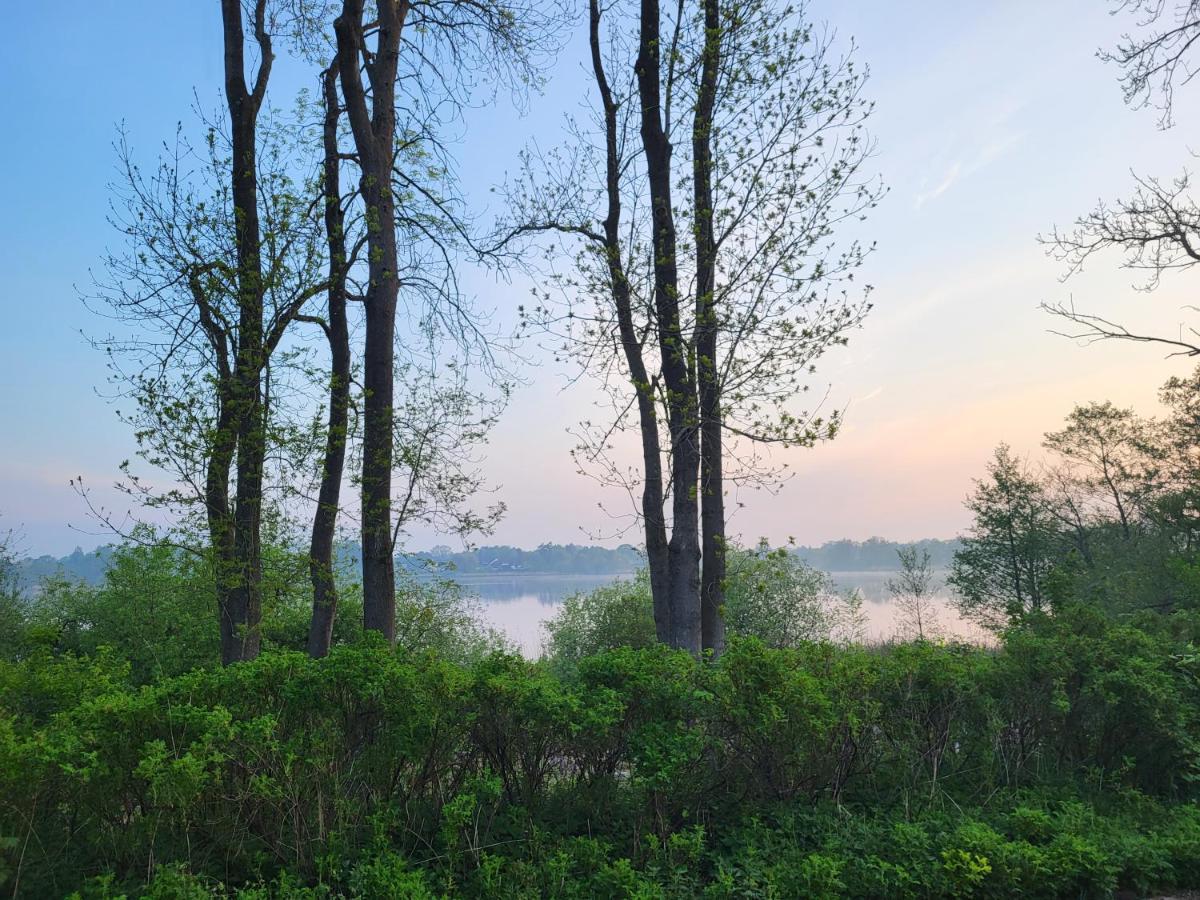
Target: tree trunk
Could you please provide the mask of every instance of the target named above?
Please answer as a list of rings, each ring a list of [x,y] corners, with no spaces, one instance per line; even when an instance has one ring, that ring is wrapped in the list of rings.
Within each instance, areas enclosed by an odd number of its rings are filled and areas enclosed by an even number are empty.
[[[258,656],[261,645],[262,584],[261,513],[265,458],[265,408],[258,390],[257,374],[252,385],[248,374],[243,394],[246,412],[239,434],[237,463],[235,523],[235,549],[237,569],[237,581],[231,600],[231,616],[239,625],[235,657],[229,661],[249,660]]]
[[[699,450],[695,384],[689,349],[683,338],[680,317],[674,213],[671,194],[671,147],[662,122],[660,10],[658,0],[641,0],[638,58],[635,65],[641,112],[640,132],[646,161],[652,218],[655,316],[657,320],[671,447],[672,479],[672,527],[668,550],[668,601],[672,626],[670,644],[699,655],[701,648],[701,618],[699,588],[700,556],[697,493]]]
[[[234,509],[232,583],[227,590],[219,590],[219,600],[226,605],[222,612],[222,656],[224,664],[256,657],[260,648],[261,594],[261,511],[266,439],[266,411],[262,397],[261,380],[265,357],[256,151],[257,119],[272,64],[271,41],[265,30],[265,0],[256,0],[254,11],[255,37],[262,56],[253,91],[247,88],[244,67],[244,41],[241,0],[222,0],[225,91],[230,118],[232,195],[236,219],[235,234],[238,287],[238,339],[229,408],[230,424],[236,431],[236,504]],[[230,540],[228,534],[222,533],[222,542]]]
[[[313,610],[308,641],[308,653],[315,658],[329,653],[338,600],[334,574],[333,553],[346,448],[351,370],[346,291],[346,252],[341,197],[337,134],[339,114],[336,67],[332,66],[323,73],[325,117],[323,133],[324,155],[324,219],[329,257],[328,317],[326,330],[331,356],[327,439],[317,505],[313,521],[310,548],[310,576],[313,587]]]
[[[342,13],[335,22],[338,67],[361,172],[360,190],[367,212],[368,285],[365,298],[364,427],[361,496],[364,628],[382,633],[389,642],[395,641],[395,583],[391,504],[393,448],[394,342],[398,287],[398,265],[392,173],[395,157],[395,91],[401,35],[409,3],[377,0],[377,46],[366,62],[371,90],[369,105],[360,70],[365,48],[362,0],[344,0]]]
[[[704,40],[701,74],[693,124],[693,174],[696,253],[696,348],[701,450],[700,479],[702,547],[701,604],[702,647],[717,656],[723,651],[725,636],[723,613],[726,566],[723,492],[721,394],[717,353],[718,326],[715,293],[716,246],[713,221],[713,187],[712,132],[721,44],[719,0],[704,0]]]
[[[236,445],[236,436],[228,394],[228,373],[222,373],[222,384],[219,388],[217,423],[207,463],[205,501],[212,557],[213,576],[216,589],[222,663],[227,664],[239,658],[239,623],[234,616],[233,599],[238,577],[238,569],[235,548],[236,529],[230,505],[229,485]]]
[[[601,15],[599,0],[589,0],[589,39],[594,76],[601,96],[605,128],[607,214],[603,223],[605,252],[622,349],[636,395],[643,455],[644,475],[641,507],[657,637],[659,641],[669,644],[673,631],[669,600],[669,565],[664,504],[664,488],[660,439],[653,384],[646,368],[641,344],[634,327],[631,294],[621,255],[621,200],[618,111],[604,70],[599,29]]]

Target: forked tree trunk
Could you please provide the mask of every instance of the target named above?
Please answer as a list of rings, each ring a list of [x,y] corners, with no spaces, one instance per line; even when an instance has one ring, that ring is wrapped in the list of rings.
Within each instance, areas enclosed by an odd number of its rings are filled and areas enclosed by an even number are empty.
[[[337,133],[339,114],[336,65],[323,72],[324,114],[323,139],[324,163],[324,221],[329,259],[328,317],[325,326],[331,357],[327,438],[317,505],[312,526],[309,566],[314,598],[307,650],[312,657],[322,657],[328,653],[331,645],[338,600],[334,571],[333,553],[346,449],[351,370],[351,356],[347,315],[346,280],[347,261],[341,196]]]
[[[639,51],[635,65],[641,113],[640,131],[646,164],[651,209],[655,315],[657,322],[671,446],[672,480],[672,525],[668,551],[667,592],[671,624],[670,645],[699,655],[701,649],[701,616],[699,590],[700,547],[699,542],[697,488],[699,464],[699,427],[694,376],[689,344],[683,338],[680,314],[676,233],[671,185],[671,146],[664,128],[661,89],[661,55],[660,10],[658,0],[640,0]]]
[[[230,117],[232,198],[234,203],[238,304],[238,340],[227,406],[228,426],[236,435],[236,494],[232,529],[222,524],[217,530],[218,600],[221,607],[222,659],[225,664],[258,656],[261,639],[261,511],[266,439],[266,415],[261,386],[265,354],[256,149],[257,121],[273,60],[269,35],[265,32],[265,0],[255,0],[254,29],[261,56],[253,90],[248,89],[245,75],[244,40],[241,0],[222,0],[225,93]],[[220,454],[233,454],[227,434],[217,433]],[[221,466],[210,467],[209,486],[221,476]]]
[[[394,357],[395,323],[399,282],[392,172],[395,159],[395,89],[402,32],[409,7],[406,0],[377,0],[375,30],[378,44],[369,55],[365,53],[364,0],[344,0],[341,14],[334,23],[339,74],[361,173],[360,191],[367,213],[368,286],[365,294],[364,419],[361,495],[364,628],[382,633],[389,643],[395,640],[395,582],[391,503],[393,448]],[[367,68],[370,87],[369,99],[362,79],[362,66]]]
[[[589,0],[589,40],[594,77],[601,97],[605,130],[607,211],[604,221],[604,250],[618,323],[620,342],[636,396],[643,457],[644,474],[641,506],[657,638],[660,642],[669,643],[674,632],[669,601],[669,563],[664,504],[664,488],[660,439],[653,384],[645,363],[641,344],[634,325],[631,293],[621,254],[621,200],[618,111],[604,69],[600,36],[600,0]]]
[[[721,44],[720,0],[703,0],[705,32],[700,82],[693,123],[693,175],[696,252],[696,344],[701,453],[700,484],[702,551],[701,595],[702,647],[718,656],[724,648],[725,632],[723,613],[726,564],[720,371],[717,344],[718,327],[715,291],[717,251],[713,220],[714,211],[712,134]]]

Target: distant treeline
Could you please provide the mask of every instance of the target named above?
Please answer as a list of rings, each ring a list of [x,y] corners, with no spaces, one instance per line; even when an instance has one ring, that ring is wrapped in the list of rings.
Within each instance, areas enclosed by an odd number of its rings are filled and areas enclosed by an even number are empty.
[[[106,545],[95,550],[86,552],[77,547],[70,555],[59,557],[48,555],[18,560],[16,564],[18,582],[25,591],[31,590],[48,578],[63,577],[74,579],[94,586],[102,583],[113,554],[113,546]]]
[[[832,572],[894,570],[898,568],[897,552],[900,548],[912,545],[928,552],[933,566],[939,569],[949,568],[955,552],[962,546],[959,540],[924,539],[909,543],[888,541],[876,536],[865,541],[840,540],[828,542],[818,547],[797,547],[795,552],[807,563],[817,569]]]
[[[409,571],[428,571],[431,564],[461,574],[503,571],[537,573],[576,574],[618,574],[635,572],[644,565],[644,557],[637,547],[626,543],[615,548],[570,544],[544,543],[532,551],[504,545],[485,546],[463,551],[455,551],[448,547],[440,546],[402,558],[400,562]]]
[[[458,551],[445,546],[398,557],[399,568],[417,574],[438,570],[463,574],[494,572],[511,572],[602,575],[631,573],[644,566],[644,557],[639,549],[629,543],[613,548],[584,545],[546,543],[530,550],[504,545],[485,546]],[[897,549],[908,545],[872,537],[865,541],[837,540],[815,547],[799,546],[793,551],[810,566],[826,571],[884,571],[897,569]],[[68,577],[96,586],[102,582],[113,552],[111,546],[103,546],[88,553],[79,548],[69,555],[58,558],[47,555],[21,560],[18,564],[21,585],[29,591],[49,577]],[[948,568],[960,542],[956,540],[925,539],[913,543],[919,548],[927,550],[935,568]],[[338,558],[344,565],[353,566],[358,557],[357,544],[348,543],[339,547]]]

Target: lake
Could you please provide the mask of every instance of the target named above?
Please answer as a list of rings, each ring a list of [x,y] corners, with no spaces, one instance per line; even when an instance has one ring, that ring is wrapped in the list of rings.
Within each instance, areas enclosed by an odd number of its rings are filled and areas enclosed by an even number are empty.
[[[541,624],[554,616],[558,607],[566,597],[631,576],[627,575],[579,575],[508,573],[455,574],[454,579],[465,589],[479,598],[483,620],[506,636],[527,656],[539,656],[544,635]],[[863,611],[866,621],[866,639],[873,641],[887,640],[895,635],[897,626],[896,610],[889,597],[886,581],[897,573],[883,571],[830,573],[838,592],[860,591],[863,597]],[[950,594],[944,588],[936,599],[938,624],[946,635],[976,641],[986,640],[986,633],[971,623],[963,621],[951,604]]]

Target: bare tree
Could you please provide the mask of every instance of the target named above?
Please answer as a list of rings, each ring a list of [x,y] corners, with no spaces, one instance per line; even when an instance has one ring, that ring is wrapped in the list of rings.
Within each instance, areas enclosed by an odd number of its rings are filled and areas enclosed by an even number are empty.
[[[1134,176],[1137,186],[1133,196],[1110,205],[1103,202],[1065,231],[1054,229],[1049,236],[1040,238],[1053,258],[1066,265],[1065,279],[1079,272],[1093,256],[1107,252],[1123,254],[1123,267],[1143,274],[1144,281],[1137,287],[1147,293],[1158,287],[1165,273],[1188,270],[1200,262],[1200,211],[1191,195],[1190,175],[1186,172],[1169,183],[1153,178]],[[1171,356],[1200,356],[1200,337],[1194,327],[1181,323],[1175,334],[1152,334],[1137,332],[1103,317],[1077,310],[1073,302],[1042,303],[1043,309],[1067,323],[1066,330],[1055,332],[1087,344],[1112,339],[1165,346]]]
[[[1177,86],[1190,82],[1196,73],[1187,58],[1200,36],[1200,0],[1116,0],[1113,13],[1129,11],[1137,15],[1138,35],[1126,33],[1115,49],[1103,49],[1097,53],[1103,61],[1115,63],[1122,69],[1121,81],[1126,102],[1139,108],[1153,103],[1160,111],[1159,126],[1165,129],[1173,125],[1174,92]]]
[[[1189,269],[1200,260],[1200,212],[1192,195],[1190,174],[1186,171],[1170,181],[1134,174],[1135,187],[1130,197],[1111,204],[1102,202],[1063,232],[1056,228],[1047,236],[1038,236],[1050,255],[1067,266],[1064,280],[1079,271],[1092,256],[1108,251],[1124,255],[1123,267],[1145,274],[1140,289],[1148,292],[1157,288],[1164,273]],[[1099,51],[1099,57],[1122,68],[1121,80],[1127,104],[1139,107],[1152,103],[1160,110],[1159,127],[1172,127],[1175,89],[1191,81],[1196,71],[1188,61],[1200,36],[1200,2],[1196,0],[1116,0],[1113,12],[1132,12],[1138,16],[1138,34],[1126,34],[1115,49]],[[1174,334],[1150,334],[1076,308],[1074,301],[1042,302],[1042,309],[1067,323],[1059,333],[1084,343],[1112,340],[1157,344],[1167,348],[1170,356],[1200,355],[1200,339],[1194,327],[1182,322]]]

